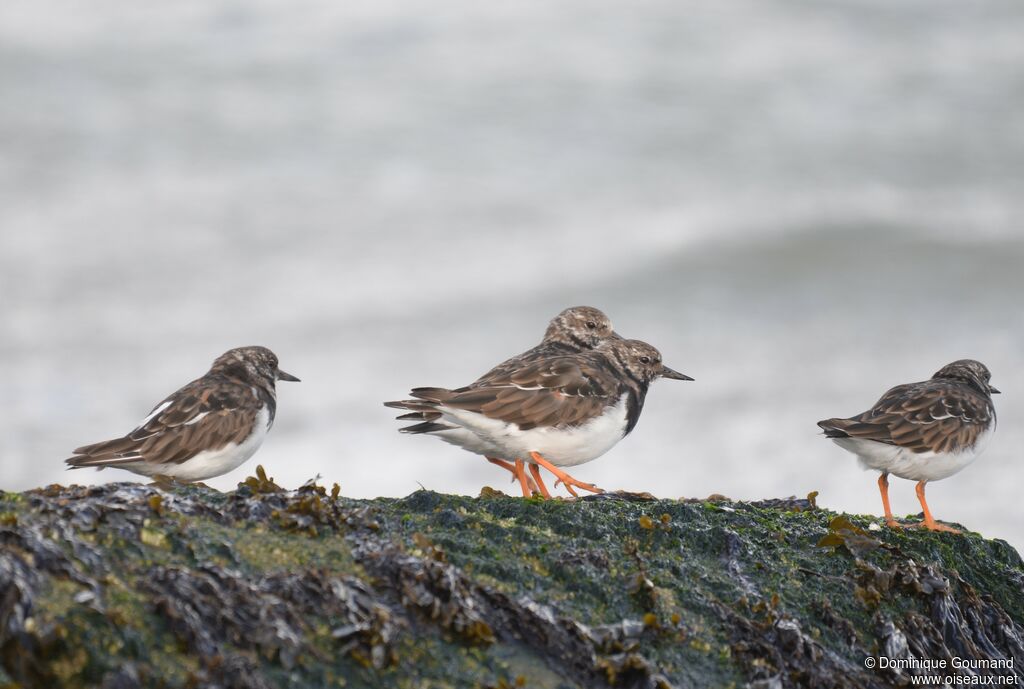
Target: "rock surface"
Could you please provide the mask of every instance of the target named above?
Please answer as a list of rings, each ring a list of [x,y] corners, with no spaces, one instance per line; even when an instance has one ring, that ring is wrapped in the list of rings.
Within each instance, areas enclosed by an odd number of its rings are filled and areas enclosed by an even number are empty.
[[[977,536],[871,529],[872,519],[840,516],[796,499],[754,502],[656,500],[644,495],[602,495],[574,501],[511,498],[486,488],[478,499],[421,491],[402,499],[353,500],[311,483],[293,491],[282,490],[260,471],[229,494],[198,486],[157,487],[126,483],[0,494],[0,687],[225,687],[507,688],[606,687],[881,687],[905,685],[924,669],[866,668],[866,658],[958,660],[987,667],[952,670],[948,674],[1015,677],[1024,683],[1024,564],[1010,545]]]

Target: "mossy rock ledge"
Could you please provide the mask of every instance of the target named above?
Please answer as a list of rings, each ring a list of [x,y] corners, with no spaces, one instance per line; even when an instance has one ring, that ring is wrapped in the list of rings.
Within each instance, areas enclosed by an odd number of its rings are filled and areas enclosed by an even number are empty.
[[[0,494],[0,687],[222,687],[495,688],[872,687],[909,686],[916,675],[935,674],[912,663],[915,658],[973,666],[945,671],[971,683],[996,675],[1024,680],[1024,566],[1018,553],[1004,542],[978,536],[876,528],[872,517],[842,516],[815,506],[813,498],[748,501],[655,499],[647,495],[609,494],[574,500],[521,499],[486,488],[478,499],[420,491],[401,499],[354,500],[311,482],[295,490],[283,490],[261,472],[228,494],[198,485],[157,487],[133,483],[62,487]],[[866,667],[878,656],[905,660],[910,667]]]

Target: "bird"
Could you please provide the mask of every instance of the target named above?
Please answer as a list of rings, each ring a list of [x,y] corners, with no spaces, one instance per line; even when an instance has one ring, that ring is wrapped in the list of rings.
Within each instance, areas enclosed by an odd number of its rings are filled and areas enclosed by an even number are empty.
[[[415,388],[410,394],[437,415],[433,420],[400,429],[406,433],[435,435],[475,453],[517,459],[516,473],[526,497],[525,473],[519,461],[526,462],[544,498],[552,497],[540,476],[539,467],[547,469],[577,498],[576,488],[596,493],[602,490],[591,484],[579,481],[561,469],[586,463],[604,454],[636,427],[650,384],[659,377],[689,381],[693,379],[664,365],[659,350],[644,341],[610,337],[592,350],[532,358],[517,367],[506,367],[461,389]]]
[[[590,350],[607,339],[620,339],[609,317],[599,309],[589,306],[575,306],[564,309],[549,322],[542,340],[539,344],[498,364],[466,387],[472,387],[484,384],[494,376],[510,372],[538,359]],[[384,402],[386,407],[401,409],[408,411],[395,419],[406,421],[434,422],[442,416],[438,411],[420,399]],[[519,471],[525,466],[522,460],[510,460],[484,454],[488,461],[510,472],[514,481],[519,479]],[[465,434],[449,433],[438,437],[458,445],[472,444],[475,439]],[[528,477],[521,482],[525,495],[530,495],[537,486],[535,480]],[[462,436],[462,442],[454,442],[453,437]]]
[[[276,417],[276,380],[299,382],[298,378],[279,369],[277,355],[263,346],[250,346],[232,349],[217,357],[206,374],[181,388],[156,405],[137,427],[123,437],[80,447],[65,461],[71,469],[116,467],[147,476],[164,477],[183,482],[199,481],[225,474],[241,465],[258,450]]]
[[[870,410],[849,418],[834,418],[817,422],[827,437],[846,450],[856,455],[864,468],[881,472],[878,481],[886,524],[893,529],[903,526],[892,516],[888,495],[888,475],[892,475],[917,482],[916,493],[923,510],[923,520],[919,525],[931,530],[958,533],[958,529],[939,523],[934,519],[926,501],[925,490],[927,482],[948,478],[968,466],[983,452],[996,427],[996,414],[991,395],[1001,392],[990,384],[991,374],[985,365],[976,360],[962,359],[942,367],[929,380],[895,386],[887,391]]]

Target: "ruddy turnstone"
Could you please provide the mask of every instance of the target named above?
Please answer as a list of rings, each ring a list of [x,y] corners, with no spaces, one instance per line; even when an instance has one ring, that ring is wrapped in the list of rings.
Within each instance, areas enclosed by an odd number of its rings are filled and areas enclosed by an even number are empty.
[[[886,522],[891,527],[900,527],[891,512],[888,496],[888,474],[917,481],[916,492],[924,513],[924,520],[920,525],[932,530],[959,531],[934,520],[925,499],[926,482],[947,478],[965,468],[984,450],[996,425],[996,416],[991,395],[1000,392],[989,384],[990,372],[981,362],[965,359],[945,365],[930,380],[893,387],[868,411],[850,418],[835,418],[817,422],[827,437],[857,457],[864,468],[881,471],[878,481]]]
[[[222,475],[238,467],[257,451],[274,421],[276,408],[276,380],[299,381],[296,377],[279,369],[277,356],[267,348],[255,346],[232,349],[217,358],[208,373],[183,387],[159,403],[139,425],[124,437],[81,447],[65,462],[72,468],[95,467],[99,469],[114,467],[149,476],[165,476],[184,481],[198,481]]]
[[[484,385],[495,376],[511,372],[539,359],[579,352],[592,349],[605,340],[620,337],[614,331],[611,321],[601,310],[588,306],[577,306],[565,309],[550,321],[541,342],[532,348],[499,364],[472,383],[467,388]],[[410,412],[395,418],[406,421],[436,422],[442,415],[432,406],[419,399],[385,402],[386,407],[406,410]],[[488,461],[507,470],[523,484],[524,494],[529,495],[533,487],[528,485],[529,479],[520,479],[520,472],[525,471],[522,460],[509,461],[495,456],[488,456],[482,451]],[[457,442],[449,435],[440,437],[461,446],[474,443],[474,439],[468,436]],[[412,426],[402,430],[414,433],[429,432],[430,426]]]
[[[545,467],[576,497],[574,487],[601,493],[595,486],[578,481],[560,469],[586,463],[604,454],[636,427],[649,385],[660,376],[684,381],[693,379],[665,366],[657,349],[643,341],[616,339],[605,340],[595,350],[532,359],[518,367],[501,370],[465,387],[453,390],[438,388],[415,388],[410,394],[439,416],[434,420],[404,428],[402,432],[434,435],[477,454],[516,458],[515,472],[525,495],[529,495],[522,460],[526,461],[543,497],[551,497],[537,467]]]

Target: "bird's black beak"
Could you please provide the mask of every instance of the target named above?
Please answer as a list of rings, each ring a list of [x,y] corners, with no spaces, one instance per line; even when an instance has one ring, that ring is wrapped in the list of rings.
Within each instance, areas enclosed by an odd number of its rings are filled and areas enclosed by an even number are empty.
[[[988,387],[990,394],[1001,394],[1001,391],[997,389],[990,385]]]
[[[689,381],[693,381],[693,378],[684,374],[678,372],[668,367],[663,365],[660,374],[662,377],[679,380]]]
[[[286,372],[282,370],[278,369],[276,372],[276,379],[291,382],[301,382],[299,378]]]

